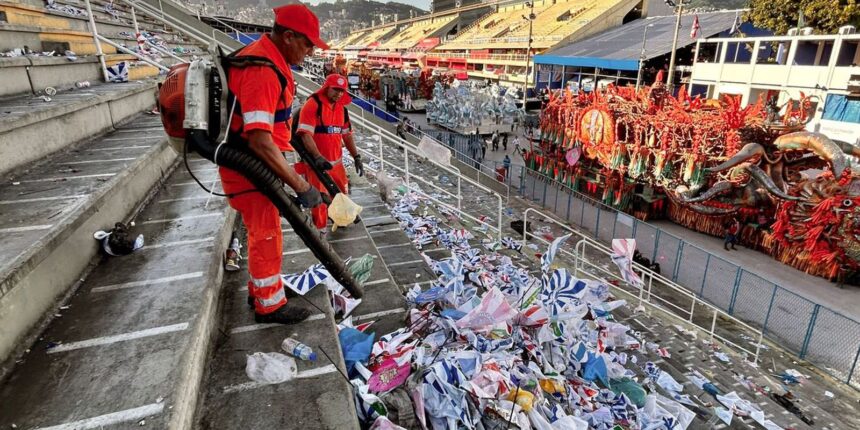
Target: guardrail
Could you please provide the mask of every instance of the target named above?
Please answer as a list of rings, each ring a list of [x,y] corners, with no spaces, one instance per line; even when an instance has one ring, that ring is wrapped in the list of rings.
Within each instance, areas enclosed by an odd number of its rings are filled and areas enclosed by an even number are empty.
[[[589,233],[599,240],[608,242],[617,237],[635,238],[639,249],[645,257],[661,265],[665,277],[696,296],[762,332],[764,336],[802,359],[807,360],[839,380],[856,388],[860,388],[860,373],[857,365],[860,360],[860,322],[839,312],[805,298],[761,276],[709,252],[653,225],[630,216],[533,170],[526,169],[520,189],[523,197],[547,209],[574,227]]]
[[[579,238],[574,247],[574,252],[567,251],[563,246],[558,249],[575,260],[575,276],[589,275],[595,279],[607,280],[594,276],[595,271],[627,285],[633,291],[627,293],[637,298],[640,306],[648,305],[669,313],[673,317],[707,333],[712,340],[715,338],[726,344],[743,351],[752,356],[754,363],[758,361],[764,330],[758,330],[707,302],[697,297],[688,290],[646,267],[634,262],[633,267],[642,280],[642,286],[631,285],[626,283],[619,272],[607,269],[602,265],[596,264],[586,256],[586,250],[590,250],[604,259],[611,259],[613,252],[610,248],[575,229],[534,208],[527,208],[523,214],[524,225],[528,225],[529,214],[534,213],[543,216],[545,221],[549,221]],[[716,333],[718,317],[725,319],[734,326],[743,328],[759,337],[753,351],[740,344]],[[695,318],[697,307],[704,308],[711,313],[710,327],[699,324]],[[523,240],[527,243],[529,237],[548,245],[550,242],[523,229]],[[662,296],[654,288],[655,282],[669,291],[671,298]],[[680,306],[674,302],[682,298],[690,300],[689,308]],[[591,273],[584,268],[591,268]],[[655,300],[660,304],[655,304]]]
[[[419,151],[412,145],[376,124],[359,117],[352,119],[353,125],[366,130],[376,136],[380,137],[378,154],[363,148],[358,148],[363,154],[380,162],[380,170],[384,171],[386,164],[404,174],[404,178],[407,188],[420,194],[434,202],[460,214],[478,224],[485,225],[496,232],[500,241],[502,237],[502,220],[504,204],[502,196],[465,176],[457,168],[441,164],[427,158],[425,162],[429,162],[436,168],[455,176],[457,180],[457,193],[453,194],[435,184],[435,182],[426,179],[410,170],[409,163],[409,155],[419,158],[426,158],[423,153]],[[496,225],[491,225],[477,216],[469,214],[462,209],[462,181],[480,190],[496,197],[498,201]],[[456,199],[457,203],[456,208],[410,185],[412,180],[416,180],[448,195]],[[389,159],[387,161],[382,145],[384,141],[403,152],[404,164],[402,168]]]

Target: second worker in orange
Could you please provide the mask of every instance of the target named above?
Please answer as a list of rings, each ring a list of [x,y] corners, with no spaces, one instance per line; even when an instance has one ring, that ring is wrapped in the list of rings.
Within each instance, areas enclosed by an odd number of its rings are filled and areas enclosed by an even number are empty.
[[[344,145],[353,158],[357,174],[362,177],[364,173],[362,160],[354,142],[351,125],[346,107],[352,100],[346,92],[348,82],[344,76],[336,74],[330,74],[320,89],[309,97],[301,109],[297,129],[297,133],[302,139],[306,147],[316,147],[328,163],[318,163],[329,175],[342,193],[348,193],[348,179],[342,160]],[[316,176],[304,162],[296,163],[296,172],[304,175],[309,183],[323,193],[328,192]],[[328,217],[328,206],[324,204],[312,208],[313,219],[316,227],[324,232]]]

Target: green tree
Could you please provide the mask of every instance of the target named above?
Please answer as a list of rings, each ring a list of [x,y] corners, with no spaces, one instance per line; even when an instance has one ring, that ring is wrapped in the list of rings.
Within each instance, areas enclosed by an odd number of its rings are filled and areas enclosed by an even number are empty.
[[[750,9],[746,16],[755,26],[771,30],[776,34],[784,34],[791,28],[797,26],[801,11],[803,12],[804,26],[812,27],[820,34],[835,34],[839,27],[846,25],[858,25],[860,21],[860,7],[857,0],[750,0]]]

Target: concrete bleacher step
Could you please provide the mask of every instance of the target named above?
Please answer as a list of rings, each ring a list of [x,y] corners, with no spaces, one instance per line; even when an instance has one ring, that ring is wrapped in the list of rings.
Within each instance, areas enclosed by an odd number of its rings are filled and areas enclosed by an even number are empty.
[[[0,104],[0,153],[5,154],[0,160],[0,174],[5,174],[24,164],[35,161],[75,143],[80,142],[121,125],[123,121],[138,113],[154,106],[156,83],[152,81],[136,81],[119,84],[103,84],[59,93],[48,102],[33,96],[23,96],[7,99]]]
[[[14,356],[29,344],[26,340],[38,326],[49,309],[66,294],[97,253],[97,245],[92,236],[94,231],[111,228],[115,222],[126,219],[145,198],[171,167],[178,155],[168,146],[158,118],[142,114],[112,132],[73,149],[55,154],[17,174],[3,178],[4,186],[0,188],[0,230],[5,244],[0,250],[0,362]],[[44,140],[35,138],[28,141],[13,141],[20,147]],[[13,148],[4,148],[7,154]]]
[[[224,309],[219,337],[211,361],[199,424],[200,428],[296,428],[319,429],[357,429],[358,425],[349,382],[343,377],[344,367],[333,312],[325,287],[317,286],[304,297],[292,299],[295,303],[312,311],[310,319],[294,326],[254,324],[252,311],[247,304],[247,275],[244,269],[239,272],[226,276],[223,297]],[[367,220],[379,215],[367,210],[363,215],[364,222],[327,234],[327,240],[342,258],[355,257],[370,254],[375,257],[373,269],[365,287],[364,300],[352,313],[354,323],[375,321],[370,330],[380,336],[402,327],[405,316],[405,303],[401,288],[377,246]],[[299,362],[299,378],[280,384],[261,386],[250,381],[245,372],[246,356],[255,352],[279,352],[281,342],[289,335],[314,348],[318,356],[317,362]],[[289,225],[284,222],[284,273],[298,272],[318,262],[295,235]],[[352,196],[367,207],[383,205],[363,179],[355,180]]]
[[[149,428],[190,428],[217,312],[222,276],[222,259],[237,217],[221,197],[209,198],[193,181],[184,169],[177,169],[136,217],[137,231],[145,236],[146,246],[130,255],[104,258],[81,281],[75,293],[58,309],[56,317],[11,372],[0,388],[0,427],[69,429],[88,428],[129,428],[144,424]],[[217,169],[204,159],[191,159],[191,165],[200,179],[211,182],[217,175]],[[91,237],[91,243],[71,253],[96,247]],[[112,210],[106,204],[101,210]]]

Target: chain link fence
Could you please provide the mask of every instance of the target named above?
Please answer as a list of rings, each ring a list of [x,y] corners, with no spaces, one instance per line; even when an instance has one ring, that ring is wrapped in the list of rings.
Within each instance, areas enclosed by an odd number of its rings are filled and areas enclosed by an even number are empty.
[[[856,367],[860,354],[860,323],[839,313],[817,304],[736,265],[654,226],[627,215],[534,171],[526,170],[521,172],[520,195],[551,211],[560,218],[605,242],[609,242],[614,238],[636,238],[638,249],[643,256],[658,264],[662,275],[676,282],[698,296],[731,315],[757,328],[763,329],[766,337],[802,358],[816,365],[838,379],[860,389],[860,370]]]

